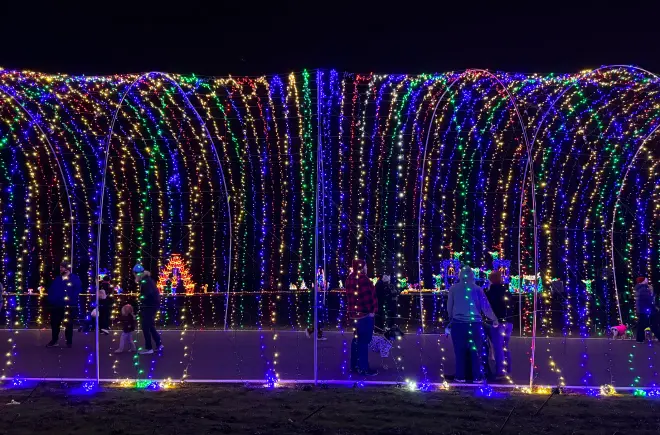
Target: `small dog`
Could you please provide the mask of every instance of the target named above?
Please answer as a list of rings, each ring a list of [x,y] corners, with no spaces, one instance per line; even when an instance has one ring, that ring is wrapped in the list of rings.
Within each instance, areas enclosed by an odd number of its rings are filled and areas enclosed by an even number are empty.
[[[626,336],[627,327],[624,325],[619,325],[617,326],[611,327],[611,330],[613,338],[621,337],[623,340]]]

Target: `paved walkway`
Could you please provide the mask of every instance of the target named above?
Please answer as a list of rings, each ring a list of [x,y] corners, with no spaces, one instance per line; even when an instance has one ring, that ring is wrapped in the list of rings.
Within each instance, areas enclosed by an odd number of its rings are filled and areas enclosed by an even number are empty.
[[[160,354],[139,357],[128,353],[116,355],[112,352],[118,345],[119,334],[100,337],[100,379],[140,378],[173,379],[206,380],[259,381],[264,379],[268,368],[273,364],[281,380],[312,380],[314,364],[313,340],[307,338],[304,333],[291,331],[186,331],[167,330],[162,333],[165,350]],[[657,355],[658,343],[640,345],[630,340],[538,338],[536,353],[536,383],[556,386],[559,376],[564,376],[566,385],[595,386],[612,383],[620,387],[630,386],[639,377],[638,387],[660,384],[658,369],[660,362]],[[3,355],[9,353],[11,344],[15,345],[13,356],[0,361],[7,377],[61,379],[96,378],[94,333],[75,333],[73,348],[45,348],[51,332],[46,330],[26,330],[14,331],[0,330],[0,338],[6,349],[0,349]],[[454,359],[451,340],[443,336],[431,334],[419,335],[409,334],[398,342],[390,357],[383,359],[376,353],[370,353],[371,364],[380,371],[379,375],[367,380],[388,382],[412,379],[419,381],[441,382],[443,374],[454,374]],[[328,340],[318,343],[318,375],[320,380],[351,381],[357,378],[348,373],[351,337],[338,332],[327,332]],[[512,381],[517,384],[528,384],[530,372],[531,339],[515,337],[511,341],[512,361]],[[140,333],[138,344],[144,343]],[[561,374],[553,370],[559,367]]]

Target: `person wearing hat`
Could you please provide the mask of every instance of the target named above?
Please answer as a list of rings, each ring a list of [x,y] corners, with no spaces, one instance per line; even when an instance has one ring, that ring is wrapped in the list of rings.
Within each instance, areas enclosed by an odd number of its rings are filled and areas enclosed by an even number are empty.
[[[483,315],[492,321],[494,329],[499,327],[498,319],[494,313],[482,288],[476,284],[474,273],[471,267],[465,266],[459,271],[459,281],[455,283],[449,288],[447,306],[451,331],[452,343],[454,348],[456,368],[455,382],[466,383],[467,368],[471,369],[472,378],[474,382],[484,381],[484,368],[482,359],[484,332],[482,324]]]
[[[78,303],[78,299],[82,289],[82,284],[78,276],[71,272],[71,264],[67,261],[63,261],[60,265],[60,276],[55,279],[48,290],[47,303],[49,308],[52,334],[51,340],[46,347],[59,347],[59,336],[62,323],[65,322],[65,335],[67,347],[72,347],[73,329],[73,320],[76,316]]]
[[[635,303],[638,321],[636,331],[636,342],[643,343],[645,339],[645,329],[650,328],[657,339],[660,339],[660,325],[656,322],[651,322],[656,316],[656,308],[654,302],[654,297],[653,290],[649,284],[647,278],[642,277],[638,277],[636,281],[636,285],[634,289],[635,299]]]
[[[353,260],[352,271],[346,281],[347,312],[348,318],[353,320],[355,324],[355,333],[351,347],[351,369],[364,376],[376,376],[378,372],[370,368],[368,359],[369,347],[373,335],[375,315],[378,311],[378,301],[373,283],[368,277],[366,263],[362,260]]]
[[[109,333],[112,304],[111,294],[112,292],[112,287],[109,274],[105,274],[102,278],[99,284],[99,328],[101,333],[108,335]]]
[[[150,272],[145,270],[139,262],[133,269],[136,283],[140,285],[140,301],[141,327],[143,331],[145,342],[145,348],[139,352],[143,355],[153,354],[154,350],[152,346],[152,337],[158,352],[164,348],[161,341],[161,338],[155,327],[155,317],[160,305],[160,295],[156,284],[152,278]]]
[[[510,338],[512,334],[513,324],[508,321],[507,303],[508,297],[508,288],[503,282],[501,271],[495,270],[488,276],[489,284],[486,293],[487,299],[495,315],[497,316],[499,327],[495,327],[490,324],[485,324],[486,335],[490,341],[495,359],[496,371],[495,376],[498,377],[506,376],[511,370],[511,361],[509,347]]]
[[[383,313],[377,316],[377,326],[384,330],[393,330],[396,326],[397,311],[398,295],[398,291],[395,285],[391,283],[391,278],[389,274],[382,274],[376,283],[375,287],[377,298]]]

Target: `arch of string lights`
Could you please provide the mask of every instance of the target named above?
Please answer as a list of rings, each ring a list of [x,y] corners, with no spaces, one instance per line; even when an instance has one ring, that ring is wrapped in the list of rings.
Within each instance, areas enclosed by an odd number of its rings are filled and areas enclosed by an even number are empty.
[[[138,260],[155,273],[165,267],[173,253],[183,256],[198,293],[216,293],[223,296],[181,312],[164,309],[160,323],[230,329],[291,327],[298,330],[314,323],[312,290],[318,268],[323,267],[330,289],[339,289],[353,257],[367,258],[371,275],[390,273],[419,294],[419,302],[406,305],[400,315],[424,331],[444,328],[442,295],[425,293],[450,258],[483,269],[493,254],[510,261],[510,273],[520,282],[531,275],[535,290],[511,297],[520,334],[601,336],[613,325],[636,323],[632,290],[636,276],[646,276],[656,284],[660,278],[660,148],[656,131],[660,123],[660,82],[654,74],[636,67],[614,66],[572,74],[524,75],[472,70],[439,74],[404,75],[356,74],[318,69],[280,76],[218,78],[158,73],[106,76],[52,75],[26,71],[0,70],[0,276],[8,293],[16,296],[10,322],[16,329],[44,323],[41,305],[31,307],[23,297],[49,285],[61,260],[70,258],[86,289],[93,293],[99,272],[107,269],[122,292],[135,292],[130,270]],[[322,316],[340,329],[346,326],[342,292],[336,291],[336,304],[328,303]],[[539,290],[555,281],[563,282],[562,294]]]

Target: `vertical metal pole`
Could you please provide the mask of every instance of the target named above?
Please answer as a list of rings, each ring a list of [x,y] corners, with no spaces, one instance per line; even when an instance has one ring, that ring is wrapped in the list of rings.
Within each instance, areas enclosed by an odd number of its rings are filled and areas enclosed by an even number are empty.
[[[534,376],[535,357],[537,322],[537,310],[538,288],[539,273],[538,268],[538,254],[537,221],[537,216],[535,192],[533,162],[530,148],[528,157],[530,170],[530,184],[532,192],[532,205],[534,248],[534,272],[535,280],[533,304],[533,315],[531,356],[530,373],[530,390],[533,386]]]
[[[519,213],[518,243],[518,267],[519,289],[518,287],[519,295],[519,308],[518,312],[519,316],[519,336],[522,337],[523,335],[522,308],[522,285],[523,281],[522,277],[521,254],[521,244],[522,222],[522,218],[524,195],[525,194],[524,185],[526,182],[527,176],[527,172],[530,164],[529,157],[529,150],[528,153],[528,160],[525,168],[521,190]]]
[[[226,296],[225,301],[225,309],[224,324],[224,328],[225,332],[227,329],[228,317],[228,313],[229,293],[229,288],[227,288]],[[229,266],[231,269],[231,253],[230,251],[229,262]]]
[[[317,150],[316,155],[315,200],[314,205],[315,209],[314,213],[315,217],[314,226],[314,272],[313,270],[315,285],[313,286],[314,300],[313,306],[314,308],[313,318],[314,324],[313,330],[314,350],[314,384],[318,385],[318,335],[320,331],[318,321],[318,290],[319,284],[316,275],[318,268],[318,234],[319,230],[318,223],[319,187],[320,160],[322,146],[321,123],[321,71],[317,69],[317,77],[316,81],[317,87]]]

